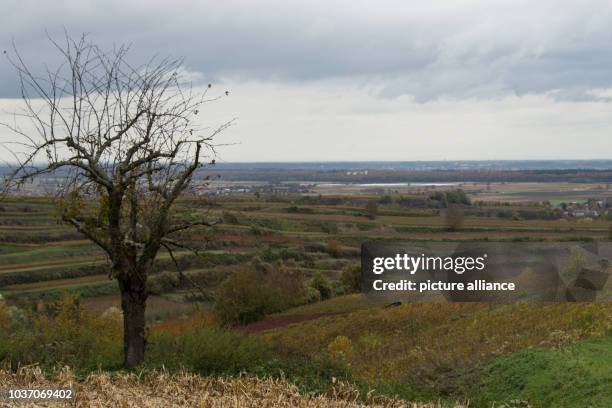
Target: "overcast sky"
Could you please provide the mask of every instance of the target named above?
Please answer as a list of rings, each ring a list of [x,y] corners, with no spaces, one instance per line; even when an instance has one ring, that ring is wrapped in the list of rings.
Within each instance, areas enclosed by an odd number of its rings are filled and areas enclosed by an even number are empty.
[[[13,40],[31,66],[54,65],[58,60],[45,35],[61,38],[64,29],[76,36],[87,31],[91,40],[105,47],[128,42],[132,44],[131,57],[136,63],[155,54],[185,57],[185,64],[198,86],[213,82],[215,90],[230,90],[230,96],[207,107],[203,120],[213,124],[237,116],[237,124],[222,135],[218,142],[233,144],[219,151],[223,161],[510,159],[612,158],[612,3],[608,1],[503,1],[483,0],[461,1],[312,1],[212,1],[56,0],[52,1],[4,0],[0,23],[0,46],[9,50]],[[0,61],[0,109],[11,112],[19,103],[15,73],[5,60]],[[0,142],[11,139],[5,130],[0,130]]]

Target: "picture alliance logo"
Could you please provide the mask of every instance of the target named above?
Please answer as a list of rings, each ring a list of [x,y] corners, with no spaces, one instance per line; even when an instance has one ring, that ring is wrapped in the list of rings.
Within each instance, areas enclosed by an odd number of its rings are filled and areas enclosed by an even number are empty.
[[[485,269],[488,255],[486,253],[481,256],[476,257],[448,256],[444,257],[438,256],[429,256],[422,254],[419,256],[414,256],[407,254],[397,254],[391,257],[377,257],[373,258],[373,263],[372,272],[377,275],[383,274],[384,272],[395,271],[405,271],[412,275],[419,271],[451,271],[459,275],[471,271],[481,271]]]

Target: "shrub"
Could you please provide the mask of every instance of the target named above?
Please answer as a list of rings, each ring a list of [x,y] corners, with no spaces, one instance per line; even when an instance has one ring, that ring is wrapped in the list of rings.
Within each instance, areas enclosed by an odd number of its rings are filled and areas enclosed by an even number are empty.
[[[326,252],[330,254],[332,256],[336,258],[340,257],[342,253],[342,248],[340,244],[337,240],[331,240],[327,241],[326,248]]]
[[[254,270],[241,270],[230,276],[222,285],[216,294],[215,311],[219,317],[224,323],[231,324],[237,323],[241,324],[245,324],[262,319],[267,313],[279,308],[279,301],[271,289],[265,286],[259,286],[258,283],[262,281],[264,276],[263,272]]]
[[[239,225],[240,223],[239,219],[238,218],[234,213],[226,211],[224,211],[222,215],[223,222],[226,224],[233,225]]]
[[[319,291],[321,300],[331,299],[333,293],[332,286],[329,280],[319,271],[314,275],[310,284],[311,287]]]
[[[347,293],[345,288],[341,281],[333,281],[332,284],[332,297],[342,296],[346,294]]]
[[[267,314],[284,310],[306,302],[306,295],[301,274],[297,271],[289,271],[281,267],[273,268],[263,264],[258,267],[253,266],[244,268],[231,275],[221,286],[216,294],[215,311],[222,322],[226,324],[245,324],[262,319]]]
[[[341,281],[347,293],[355,293],[361,291],[361,266],[358,264],[347,266],[342,272]]]
[[[28,323],[28,318],[24,310],[16,306],[5,306],[5,313],[8,317],[8,321],[11,327],[17,329],[24,327]]]
[[[338,335],[333,341],[328,344],[327,350],[329,354],[332,361],[336,361],[346,363],[352,356],[353,352],[353,348],[351,340],[347,337],[342,335]]]
[[[46,312],[28,316],[24,319],[13,319],[11,331],[0,330],[0,361],[4,361],[15,367],[30,364],[37,363],[45,367],[52,367],[58,365],[68,365],[78,370],[89,371],[100,368],[108,369],[117,367],[121,363],[122,341],[122,331],[121,322],[96,316],[84,311],[80,304],[78,296],[65,294],[60,300],[49,305]]]
[[[321,294],[318,289],[309,286],[309,287],[306,288],[306,302],[309,303],[315,303],[320,301],[321,299]]]
[[[282,307],[282,309],[305,303],[306,294],[305,289],[304,278],[300,270],[288,268],[282,265],[278,265],[275,267],[266,271],[266,275],[265,280],[266,284],[271,286],[280,291],[280,296]]]

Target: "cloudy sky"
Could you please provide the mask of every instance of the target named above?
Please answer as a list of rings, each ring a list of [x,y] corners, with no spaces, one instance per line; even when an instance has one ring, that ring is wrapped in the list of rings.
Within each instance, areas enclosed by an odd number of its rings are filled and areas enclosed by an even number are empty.
[[[131,58],[137,62],[154,55],[182,56],[197,86],[212,82],[215,90],[230,90],[230,96],[208,106],[203,121],[214,124],[237,116],[237,123],[220,137],[219,143],[231,143],[219,152],[223,161],[427,160],[460,159],[612,159],[612,3],[608,1],[496,1],[490,0],[452,1],[377,0],[368,2],[329,0],[221,1],[155,0],[55,1],[4,0],[0,26],[0,46],[9,49],[13,40],[31,66],[59,62],[46,36],[62,37],[64,28],[73,35],[89,33],[91,40],[105,47],[128,42],[132,44]],[[0,110],[11,113],[19,103],[15,72],[5,60],[0,60]],[[0,129],[0,143],[13,137]]]

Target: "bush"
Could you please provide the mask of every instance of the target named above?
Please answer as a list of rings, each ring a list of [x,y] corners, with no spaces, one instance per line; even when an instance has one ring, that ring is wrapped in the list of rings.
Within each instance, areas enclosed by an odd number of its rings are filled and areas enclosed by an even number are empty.
[[[99,317],[84,311],[77,295],[64,295],[60,300],[49,305],[45,312],[29,315],[25,314],[26,319],[12,319],[11,330],[0,330],[0,360],[14,367],[37,363],[48,368],[60,365],[67,365],[86,372],[97,369],[109,369],[118,367],[121,361],[122,351],[122,324],[114,319]]]
[[[227,324],[235,324],[233,323],[245,324],[262,319],[268,313],[272,312],[280,307],[279,301],[276,297],[274,291],[270,288],[266,286],[259,286],[257,283],[262,281],[264,276],[262,272],[254,270],[241,270],[229,277],[222,285],[216,294],[215,311],[221,320]]]
[[[326,252],[332,256],[336,258],[340,257],[342,254],[342,248],[340,244],[337,240],[331,240],[327,241],[326,248]]]
[[[327,350],[329,354],[332,361],[337,361],[342,363],[346,363],[352,356],[353,352],[353,348],[351,340],[347,337],[342,335],[338,335],[333,341],[328,344]]]
[[[226,224],[233,225],[238,225],[241,223],[240,222],[236,214],[232,213],[233,212],[224,211],[222,215],[223,222]]]
[[[274,268],[264,265],[259,267],[252,266],[244,268],[231,275],[221,286],[216,294],[215,311],[222,322],[226,324],[247,324],[264,318],[267,314],[280,311],[306,302],[306,295],[301,274],[297,271],[289,271],[281,267]]]
[[[353,293],[360,292],[362,288],[361,281],[361,266],[358,264],[347,266],[342,272],[341,279],[345,292],[349,293]]]
[[[311,287],[319,291],[321,300],[326,300],[331,298],[333,293],[332,285],[328,279],[319,271],[314,275],[310,284]]]
[[[321,294],[319,290],[309,286],[309,287],[306,288],[306,302],[309,303],[315,303],[320,301],[321,299]]]

